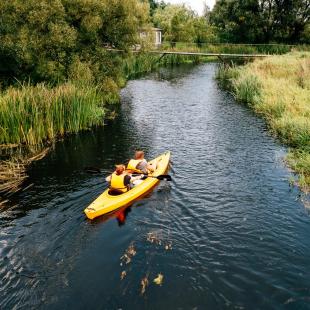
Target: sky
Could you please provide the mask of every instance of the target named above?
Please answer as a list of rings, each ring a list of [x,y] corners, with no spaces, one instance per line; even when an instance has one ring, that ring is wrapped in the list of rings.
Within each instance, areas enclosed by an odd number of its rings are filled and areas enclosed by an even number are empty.
[[[184,3],[190,6],[193,10],[197,11],[197,13],[201,15],[203,12],[203,3],[206,2],[208,6],[212,9],[215,2],[215,0],[167,0],[164,2],[168,2],[174,4],[180,4]]]

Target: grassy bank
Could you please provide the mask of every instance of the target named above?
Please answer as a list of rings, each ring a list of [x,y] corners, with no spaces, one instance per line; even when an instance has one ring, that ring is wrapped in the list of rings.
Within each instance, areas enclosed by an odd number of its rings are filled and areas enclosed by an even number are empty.
[[[265,118],[272,132],[283,142],[290,147],[290,149],[287,159],[288,164],[299,174],[299,184],[304,191],[309,191],[310,187],[310,106],[309,102],[310,94],[310,52],[294,52],[289,54],[280,56],[275,56],[261,60],[257,60],[244,66],[238,67],[221,67],[218,72],[217,76],[222,86],[230,89],[238,101],[245,103]]]
[[[103,121],[104,111],[104,97],[102,97],[98,88],[85,84],[78,85],[73,83],[68,82],[55,87],[50,87],[45,84],[39,84],[35,86],[27,85],[22,85],[19,87],[10,87],[1,94],[0,99],[0,144],[20,143],[34,145],[44,141],[54,139],[57,135],[62,135],[68,132],[76,132],[82,129],[86,129]]]
[[[11,149],[24,145],[29,147],[23,149],[42,149],[38,145],[69,133],[73,133],[90,128],[96,125],[102,125],[108,113],[108,105],[119,102],[119,88],[125,85],[126,81],[152,71],[161,66],[166,66],[189,62],[197,61],[197,59],[174,55],[160,59],[160,55],[148,55],[144,53],[127,57],[122,60],[123,67],[117,83],[110,78],[104,79],[100,85],[80,74],[74,78],[75,82],[71,81],[54,86],[43,84],[33,85],[29,84],[19,84],[9,87],[0,93],[0,149]],[[30,152],[22,152],[17,156],[1,156],[6,160],[0,160],[0,194],[6,194],[15,193],[22,189],[22,184],[27,178],[27,167],[42,153],[39,157],[40,160],[48,151],[32,151]]]
[[[173,55],[166,55],[162,58],[160,54],[146,54],[142,53],[140,54],[136,54],[123,60],[123,70],[126,80],[136,78],[142,75],[153,71],[161,67],[166,67],[178,65],[186,63],[199,63],[208,61],[208,59],[204,57],[195,56]],[[197,49],[193,49],[190,51],[197,51]]]
[[[119,100],[118,94],[119,86],[110,79],[106,79],[101,87],[90,82],[68,82],[52,87],[46,84],[38,84],[34,86],[29,84],[19,84],[8,88],[0,94],[0,145],[17,144],[24,144],[35,145],[62,135],[66,133],[71,133],[90,128],[91,126],[103,124],[103,120],[105,115],[105,108],[107,104],[114,103]],[[160,66],[166,66],[189,62],[198,62],[198,59],[178,55],[166,56],[162,59],[157,55],[140,54],[129,57],[123,59],[122,78],[123,82],[117,83],[124,85],[125,81],[154,70]]]
[[[202,43],[198,44],[196,43],[178,42],[174,43],[168,42],[164,42],[162,46],[163,49],[171,49],[173,45],[173,47],[178,50],[190,50],[200,52],[217,53],[240,54],[283,54],[288,53],[294,50],[303,51],[310,51],[310,45],[297,45],[275,44],[241,44],[219,43]]]

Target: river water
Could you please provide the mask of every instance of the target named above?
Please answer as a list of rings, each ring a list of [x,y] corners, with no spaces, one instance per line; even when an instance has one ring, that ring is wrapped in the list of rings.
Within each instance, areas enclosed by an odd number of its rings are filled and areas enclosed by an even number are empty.
[[[195,67],[187,66],[171,69],[163,69],[140,80],[130,81],[122,93],[122,104],[115,121],[93,131],[71,136],[57,143],[54,149],[45,159],[35,163],[30,172],[31,187],[15,198],[10,207],[0,213],[1,228],[0,233],[0,309],[274,309],[310,309],[310,213],[300,201],[298,189],[290,187],[288,180],[291,174],[282,162],[286,151],[268,132],[265,123],[245,107],[235,103],[231,95],[220,89],[214,79],[217,64],[207,64]],[[171,174],[173,182],[163,182],[149,195],[125,211],[109,218],[102,217],[92,221],[87,220],[83,213],[84,208],[107,187],[104,178],[113,168],[113,164],[127,161],[136,149],[145,149],[148,159],[167,150],[172,152]],[[87,166],[102,168],[103,174],[88,174],[83,170]],[[164,276],[162,285],[156,285],[153,281],[160,272]],[[141,280],[146,277],[149,282],[143,295],[141,292]],[[122,258],[128,248],[134,248],[135,253]]]

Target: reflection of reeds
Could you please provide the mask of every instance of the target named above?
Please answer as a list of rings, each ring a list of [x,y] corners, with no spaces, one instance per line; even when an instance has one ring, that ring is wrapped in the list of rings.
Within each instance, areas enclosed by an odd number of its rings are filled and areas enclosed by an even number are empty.
[[[27,172],[27,167],[33,162],[42,159],[48,152],[50,148],[46,148],[46,149],[38,151],[29,155],[25,157],[21,156],[14,156],[9,160],[4,160],[0,162],[0,193],[7,194],[12,194],[17,192],[21,190],[24,182],[28,177]],[[1,201],[0,204],[1,207]]]

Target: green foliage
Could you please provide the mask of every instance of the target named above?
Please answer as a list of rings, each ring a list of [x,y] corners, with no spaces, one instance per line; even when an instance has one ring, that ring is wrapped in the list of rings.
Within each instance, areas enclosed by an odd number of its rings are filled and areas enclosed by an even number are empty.
[[[237,100],[250,106],[253,106],[259,103],[261,99],[261,85],[258,78],[250,72],[246,71],[247,72],[242,72],[239,68],[234,66],[230,67],[227,65],[220,65],[216,77],[221,85],[223,87],[232,91],[236,100]]]
[[[304,36],[304,32],[309,26],[310,7],[308,0],[281,1],[269,0],[218,0],[215,5],[211,13],[211,21],[219,30],[219,34],[222,41],[227,42],[258,43],[281,42],[287,42],[296,43],[300,42],[309,43],[307,35]]]
[[[307,24],[304,29],[301,35],[301,42],[306,44],[310,44],[310,23],[307,23]]]
[[[214,43],[219,42],[219,40],[216,27],[213,26],[209,24],[208,19],[205,17],[198,17],[194,19],[193,23],[194,27],[195,37],[194,39],[198,46],[202,47],[204,42],[205,43]]]
[[[106,47],[114,47],[127,50],[140,41],[138,35],[140,27],[149,22],[149,3],[138,0],[45,0],[5,0],[0,2],[0,74],[5,88],[14,82],[16,88],[10,87],[0,94],[0,143],[18,143],[35,144],[68,132],[74,132],[102,122],[104,111],[103,107],[106,102],[111,103],[118,101],[119,86],[124,84],[123,63],[120,55],[107,52]],[[28,82],[19,84],[15,80]]]
[[[310,152],[300,149],[296,149],[290,151],[287,157],[287,161],[290,166],[299,174],[299,184],[304,191],[309,192],[310,188]]]
[[[163,8],[167,5],[164,1],[159,1],[161,2],[154,0],[148,0],[150,7],[150,13],[151,17],[153,16],[156,9],[160,7]]]
[[[20,80],[29,79],[34,82],[44,81],[50,83],[64,82],[68,77],[69,70],[77,60],[86,65],[91,72],[93,79],[99,82],[108,75],[117,80],[121,74],[121,62],[119,58],[105,52],[105,45],[126,49],[138,42],[138,29],[148,21],[149,15],[149,4],[138,0],[80,0],[76,1],[68,0],[31,0],[25,1],[19,0],[5,1],[0,2],[1,17],[0,22],[0,74],[7,78],[14,77]]]
[[[86,129],[103,122],[104,108],[103,96],[98,89],[89,86],[75,85],[71,83],[65,83],[63,85],[51,88],[47,85],[41,84],[34,86],[24,84],[18,89],[10,87],[0,96],[0,144],[16,143],[37,144],[47,139],[52,139],[56,136],[65,134],[67,132],[76,132],[82,129]]]
[[[179,55],[167,55],[163,58],[159,55],[153,55],[145,54],[141,53],[141,54],[126,58],[123,62],[123,68],[125,75],[126,79],[130,79],[138,77],[146,73],[153,71],[161,66],[172,66],[187,63],[198,63],[203,61],[200,57],[196,57]]]
[[[155,24],[159,27],[163,29],[163,33],[165,41],[174,42],[195,42],[199,43],[206,42],[216,42],[217,38],[215,28],[210,25],[206,16],[200,17],[193,11],[185,5],[176,5],[168,4],[168,5],[157,8],[154,13],[153,19]]]
[[[220,64],[216,74],[216,78],[221,86],[227,90],[232,90],[232,85],[233,81],[238,79],[239,75],[239,69],[234,66],[231,67],[225,64]]]
[[[243,75],[239,75],[239,78],[235,80],[232,80],[232,85],[236,100],[243,102],[250,106],[257,104],[261,98],[261,86],[256,76],[251,74],[247,74]]]
[[[126,58],[123,63],[123,69],[126,79],[131,79],[139,76],[142,74],[153,71],[154,69],[158,67],[159,63],[158,64],[159,56],[155,55],[153,56],[146,54],[139,54],[139,55]]]
[[[262,60],[257,60],[251,63],[241,67],[220,67],[217,77],[223,86],[228,86],[238,100],[246,103],[253,108],[256,112],[265,117],[273,133],[280,138],[280,140],[292,148],[288,158],[288,162],[292,168],[300,174],[299,183],[303,188],[309,190],[310,186],[310,108],[309,104],[310,92],[310,52],[296,52],[282,56],[278,56]]]

